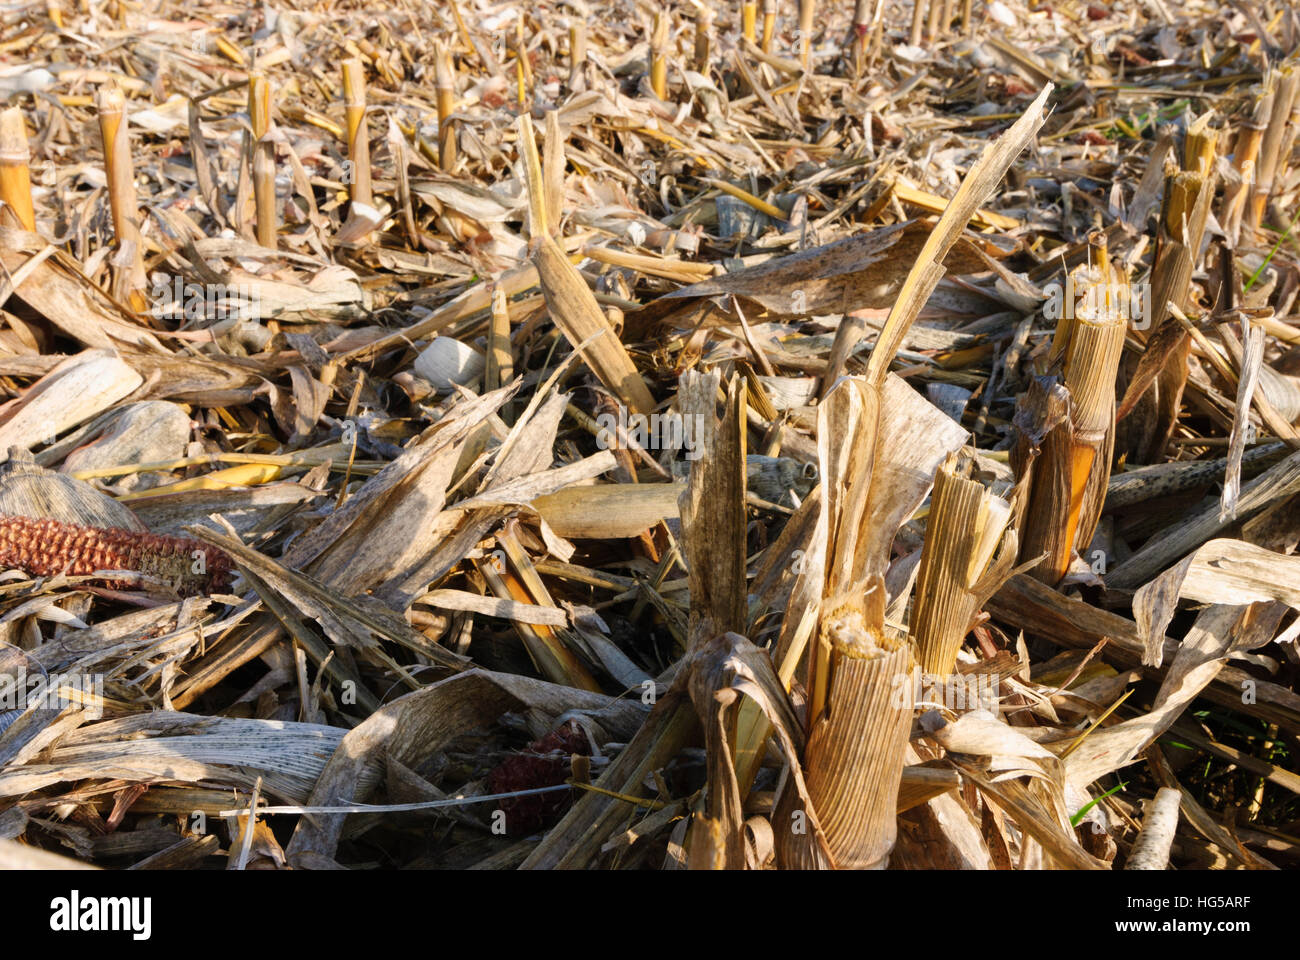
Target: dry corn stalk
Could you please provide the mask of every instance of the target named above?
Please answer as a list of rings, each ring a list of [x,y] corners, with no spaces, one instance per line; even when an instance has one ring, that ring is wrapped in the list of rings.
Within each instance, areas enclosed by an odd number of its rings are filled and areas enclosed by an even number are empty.
[[[455,71],[450,52],[440,44],[435,43],[435,80],[439,129],[439,165],[444,172],[451,172],[455,166],[457,157],[457,144],[455,122],[452,118],[455,101]]]
[[[570,69],[568,84],[571,90],[578,91],[586,88],[584,70],[587,58],[587,42],[586,23],[579,20],[574,20],[569,27]]]
[[[562,232],[563,204],[565,193],[565,169],[566,165],[565,146],[566,135],[559,122],[559,111],[547,110],[545,117],[545,137],[542,161],[542,177],[545,200],[545,216],[549,232],[558,237]]]
[[[1209,126],[1215,114],[1208,112],[1196,119],[1189,125],[1185,141],[1183,169],[1196,173],[1203,177],[1207,175],[1213,167],[1217,152],[1219,131]]]
[[[707,76],[711,55],[711,28],[714,15],[710,6],[706,3],[701,3],[696,11],[693,60],[695,70]]]
[[[600,686],[563,641],[556,629],[543,624],[531,624],[514,619],[512,623],[531,659],[540,673],[552,682],[598,692]],[[498,598],[524,604],[549,601],[549,597],[535,597],[515,573],[503,566],[498,557],[490,557],[478,564],[478,569],[493,593]],[[507,546],[506,540],[501,540],[502,546]]]
[[[585,359],[595,374],[631,412],[648,414],[654,409],[654,400],[642,377],[582,277],[552,237],[544,233],[538,239],[533,258],[551,317],[576,350],[581,348]]]
[[[485,373],[485,391],[491,391],[507,384],[513,377],[513,362],[510,333],[509,299],[503,286],[494,286],[492,293],[491,312]]]
[[[1071,275],[1050,354],[1051,367],[1060,371],[1068,406],[1043,439],[1037,459],[1032,458],[1024,433],[1013,456],[1019,478],[1028,482],[1028,495],[1024,501],[1022,561],[1045,555],[1032,572],[1040,581],[1057,584],[1068,570],[1074,551],[1088,546],[1099,518],[1110,472],[1110,457],[1114,441],[1116,376],[1129,317],[1128,283],[1124,274],[1110,264],[1104,246],[1096,246],[1094,265],[1078,267]]]
[[[0,199],[12,210],[21,226],[28,231],[35,232],[35,220],[31,194],[28,148],[24,121],[20,107],[11,107],[0,112]]]
[[[1217,132],[1208,128],[1209,113],[1190,125],[1186,143],[1185,170],[1167,178],[1162,219],[1162,238],[1150,283],[1152,292],[1145,324],[1154,330],[1146,337],[1145,350],[1127,385],[1116,419],[1123,418],[1140,406],[1139,414],[1127,422],[1122,450],[1133,463],[1150,463],[1161,455],[1175,429],[1189,370],[1190,341],[1169,315],[1170,308],[1189,309],[1192,297],[1191,281],[1195,259],[1202,241],[1215,188]]]
[[[645,382],[585,281],[547,229],[547,192],[530,117],[524,113],[517,120],[518,142],[528,190],[529,231],[535,245],[533,259],[550,315],[575,349],[580,349],[593,372],[631,412],[648,414],[654,407],[653,398]]]
[[[144,292],[148,283],[143,262],[142,240],[139,229],[137,201],[125,108],[125,97],[120,88],[115,85],[101,87],[96,96],[96,104],[105,159],[105,165],[111,211],[119,252],[115,259],[114,282],[115,296],[139,312],[147,308]]]
[[[884,628],[884,582],[878,575],[864,575],[868,553],[879,539],[865,533],[880,416],[879,392],[871,382],[845,380],[827,396],[820,409],[818,432],[823,485],[827,564],[822,614],[808,659],[808,738],[804,766],[813,810],[824,834],[831,863],[838,868],[883,868],[896,836],[896,804],[912,709],[912,685],[900,681],[912,672],[912,652],[906,639],[886,635]],[[797,844],[786,855],[788,865],[815,866]],[[798,823],[798,813],[781,808],[777,819]]]
[[[270,128],[271,93],[269,81],[262,74],[255,72],[250,74],[248,84],[248,103],[252,134],[252,177],[256,214],[256,233],[258,244],[274,250],[277,243],[277,213],[276,209],[274,145],[269,138]]]
[[[799,0],[799,21],[798,36],[800,60],[806,72],[811,68],[812,34],[813,34],[816,11],[816,0]],[[855,10],[864,4],[867,0],[861,0]],[[855,34],[857,26],[857,20],[855,15]],[[864,40],[858,39],[860,45]]]
[[[1231,167],[1238,177],[1225,187],[1219,219],[1224,228],[1231,246],[1236,247],[1246,203],[1252,192],[1256,159],[1272,108],[1273,94],[1268,91],[1258,98],[1250,118],[1241,121],[1232,154]]]
[[[516,98],[517,102],[521,107],[526,104],[529,87],[524,66],[525,61],[520,56],[516,56],[514,61],[516,77]]]
[[[846,44],[852,48],[855,70],[860,73],[866,63],[868,48],[871,41],[872,24],[883,20],[880,4],[881,0],[856,0],[850,34]]]
[[[1125,870],[1164,870],[1168,868],[1169,855],[1175,836],[1182,796],[1180,789],[1161,787],[1154,798],[1145,805],[1142,831],[1134,843],[1133,849],[1125,865]]]
[[[842,380],[824,402],[825,418],[818,426],[822,480],[820,509],[805,574],[820,584],[821,601],[814,619],[808,674],[810,747],[806,754],[809,773],[817,762],[840,772],[820,771],[823,800],[819,803],[810,785],[812,811],[823,826],[832,821],[853,825],[831,845],[827,860],[838,864],[875,862],[874,848],[893,837],[882,798],[870,799],[871,791],[840,793],[840,784],[853,781],[890,783],[894,764],[901,770],[905,756],[894,740],[896,722],[907,726],[913,693],[911,656],[906,639],[886,630],[883,575],[896,529],[923,501],[936,470],[964,442],[963,430],[892,375],[880,388],[857,379]],[[881,698],[890,699],[902,718],[892,714],[855,734],[872,744],[867,753],[847,744],[852,725],[882,707]],[[811,867],[820,864],[816,847],[788,841],[783,862]],[[796,633],[780,654],[781,676],[788,676],[802,644]],[[839,737],[854,759],[852,768],[836,768],[832,752]],[[801,600],[787,613],[801,623],[806,619]],[[819,725],[830,739],[811,744]],[[883,658],[888,661],[876,668],[861,662]],[[878,804],[870,815],[862,804]]]
[[[912,46],[919,46],[921,40],[925,22],[926,0],[914,0],[913,13],[909,38],[909,44]]]
[[[518,69],[522,74],[524,82],[530,90],[534,83],[534,76],[530,58],[527,52],[527,40],[525,30],[527,17],[520,16],[516,21],[516,31],[512,42],[508,41],[508,49],[512,49],[515,54],[515,61]]]
[[[587,243],[583,248],[583,254],[596,261],[616,266],[634,269],[647,275],[662,277],[686,284],[697,283],[715,275],[715,265],[671,258],[663,258],[624,252],[611,247]]]
[[[883,384],[890,364],[900,348],[907,331],[944,274],[943,260],[981,204],[994,190],[1014,160],[1042,126],[1044,120],[1043,107],[1055,86],[1049,82],[1013,126],[996,141],[985,148],[976,164],[970,168],[956,194],[947,205],[904,282],[868,361],[867,378],[877,384]]]
[[[729,385],[726,417],[720,425],[714,415],[721,377],[716,369],[705,375],[691,369],[682,376],[678,396],[683,417],[703,417],[703,455],[692,463],[690,484],[681,501],[683,540],[687,555],[692,597],[691,652],[688,661],[695,660],[710,639],[744,623],[744,438],[745,422],[743,392],[738,380]],[[640,796],[646,779],[677,753],[698,728],[699,718],[686,690],[696,670],[689,666],[680,670],[668,692],[659,694],[650,716],[602,775],[597,785],[603,791]],[[523,862],[522,869],[583,867],[592,862],[614,829],[625,829],[626,805],[612,802],[609,793],[587,792]],[[715,835],[716,843],[694,842],[717,850],[726,839]],[[707,818],[701,825],[712,834]]]
[[[902,203],[917,206],[934,213],[941,213],[947,207],[947,201],[941,197],[918,188],[900,178],[893,181],[891,188],[894,196]],[[992,227],[1002,230],[1016,230],[1020,225],[1019,221],[996,212],[980,209],[972,216],[972,223],[980,229]]]
[[[1247,225],[1253,230],[1258,229],[1263,222],[1268,199],[1273,190],[1276,173],[1287,162],[1282,153],[1286,130],[1294,102],[1300,89],[1300,73],[1292,66],[1286,65],[1273,72],[1267,85],[1273,93],[1272,113],[1264,133],[1257,161],[1255,183],[1247,214]]]
[[[1300,86],[1292,99],[1290,114],[1278,154],[1278,164],[1275,174],[1275,181],[1284,184],[1288,182],[1292,167],[1293,150],[1298,136],[1300,136]]]
[[[670,16],[664,11],[660,11],[655,14],[650,41],[651,60],[650,71],[650,85],[655,96],[661,100],[667,100],[667,54]]]
[[[706,178],[705,182],[718,189],[743,201],[755,209],[777,220],[785,220],[787,214],[780,208],[757,197],[745,190],[726,181],[712,178]]]
[[[924,674],[947,677],[955,667],[957,654],[980,605],[1004,579],[1014,559],[1017,544],[1015,531],[1006,532],[1012,511],[1008,502],[991,494],[982,484],[968,478],[969,459],[959,468],[953,457],[937,473],[919,568],[909,631],[916,643],[919,664]]]
[[[775,30],[777,0],[763,0],[763,19],[761,39],[761,48],[764,53],[770,53]]]
[[[809,802],[805,808],[788,789],[780,795],[774,821],[781,865],[802,868],[883,866],[895,838],[897,797],[912,709],[912,653],[907,639],[886,632],[882,553],[887,551],[898,525],[896,515],[874,509],[882,503],[898,502],[908,514],[923,498],[930,474],[946,452],[961,444],[960,430],[954,425],[943,449],[929,466],[899,470],[895,458],[906,445],[898,439],[932,427],[913,418],[940,414],[896,380],[887,381],[883,392],[870,381],[843,379],[820,406],[818,430],[822,487],[812,557],[804,575],[820,584],[820,611],[813,607],[807,681],[809,742],[804,754]],[[798,639],[781,653],[782,676],[788,676],[800,654]],[[876,455],[881,431],[892,441],[878,462]],[[802,622],[806,614],[791,612]]]
[[[940,17],[941,17],[944,0],[929,0],[929,5],[927,25],[927,35],[931,44],[935,43],[941,35]]]
[[[742,34],[745,39],[752,42],[756,41],[757,0],[742,0]]]
[[[461,43],[461,51],[468,54],[475,52],[475,44],[462,15],[456,0],[450,0],[449,5],[451,9]]]
[[[1189,307],[1192,297],[1191,278],[1209,210],[1209,201],[1215,190],[1212,170],[1214,142],[1201,141],[1202,152],[1196,157],[1191,152],[1198,142],[1189,131],[1187,164],[1190,169],[1171,178],[1166,187],[1166,242],[1162,247],[1153,280],[1158,299],[1153,299],[1153,320],[1166,320],[1169,302],[1181,308]],[[1136,459],[1140,462],[1152,461],[1162,454],[1176,426],[1189,371],[1190,342],[1184,338],[1171,350],[1156,378],[1155,413],[1150,439],[1138,450]]]
[[[913,692],[905,678],[911,673],[912,654],[907,641],[872,633],[859,613],[847,611],[826,621],[834,667],[827,694],[836,706],[812,725],[806,750],[807,786],[834,863],[838,869],[884,869],[897,835],[897,801],[911,721]]]
[[[528,232],[530,237],[534,238],[550,233],[549,214],[552,206],[549,200],[545,177],[536,143],[535,133],[530,116],[522,113],[516,120],[519,150],[526,184],[529,215],[528,220]]]
[[[897,527],[920,502],[947,448],[925,469],[896,469],[902,459],[897,436],[885,455],[876,459],[881,427],[892,415],[882,417],[882,398],[890,382],[888,370],[911,325],[944,273],[943,262],[969,220],[1043,122],[1042,108],[1052,88],[1050,83],[1009,131],[987,148],[969,172],[920,251],[873,349],[865,378],[843,379],[819,405],[818,437],[822,501],[815,540],[824,545],[824,582],[808,657],[808,741],[804,764],[812,810],[801,810],[788,787],[779,797],[774,821],[779,859],[786,866],[884,867],[897,834],[896,808],[911,720],[913,655],[909,641],[886,632],[884,571]],[[916,432],[935,429],[913,413],[900,413],[903,433],[916,446]],[[812,842],[809,825],[819,824],[826,846]],[[801,814],[805,829],[796,836]]]
[[[368,132],[365,118],[366,108],[366,91],[364,65],[360,58],[348,58],[342,65],[343,85],[347,130],[348,157],[351,163],[350,195],[352,202],[373,206],[371,179]]]

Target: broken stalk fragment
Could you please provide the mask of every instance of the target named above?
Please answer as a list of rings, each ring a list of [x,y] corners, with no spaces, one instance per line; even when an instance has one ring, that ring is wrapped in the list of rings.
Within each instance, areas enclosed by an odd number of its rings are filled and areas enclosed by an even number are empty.
[[[139,313],[148,308],[144,292],[148,284],[143,262],[142,240],[139,229],[137,201],[125,108],[125,97],[121,89],[115,86],[102,86],[95,97],[105,161],[105,170],[115,236],[119,247],[118,255],[114,259],[114,295]]]
[[[262,74],[255,72],[249,75],[248,90],[248,103],[252,134],[252,176],[255,201],[257,242],[264,247],[275,250],[277,243],[277,214],[276,210],[274,144],[269,140],[271,100],[270,84]]]
[[[978,608],[1008,574],[1017,548],[1015,531],[1006,534],[1004,550],[998,553],[1012,513],[1010,504],[967,476],[970,460],[959,466],[953,456],[937,472],[918,573],[909,632],[917,645],[917,658],[924,674],[944,678],[954,671],[957,655]]]
[[[242,51],[233,43],[221,34],[216,34],[214,42],[219,52],[234,64],[242,68],[246,65],[246,59]]]
[[[222,551],[190,539],[164,536],[116,528],[87,527],[46,518],[0,515],[0,568],[19,569],[34,577],[46,577],[59,575],[88,576],[102,571],[137,572],[152,581],[172,587],[181,595],[194,595],[224,589],[229,585],[232,569],[230,558]],[[108,580],[109,586],[135,585],[128,580]]]
[[[30,232],[35,232],[34,211],[31,194],[28,147],[24,122],[20,107],[13,107],[0,111],[0,198],[13,212],[22,228]]]
[[[472,54],[475,50],[475,45],[463,18],[456,0],[450,0],[450,6],[461,41],[461,51],[466,54]]]
[[[513,360],[510,333],[509,299],[504,287],[495,285],[492,292],[490,321],[484,385],[485,391],[492,391],[508,384],[513,378]],[[503,419],[510,423],[510,416],[504,407],[501,413]]]
[[[529,624],[516,621],[513,625],[535,667],[541,675],[551,682],[589,691],[599,691],[599,685],[568,647],[554,628],[541,624]],[[478,568],[493,595],[500,599],[530,605],[535,602],[524,585],[497,557],[490,557],[479,563]]]
[[[1219,131],[1209,125],[1213,117],[1213,112],[1207,112],[1190,124],[1186,134],[1184,150],[1184,169],[1204,177],[1208,175],[1214,164],[1217,153]]]
[[[450,52],[440,44],[435,44],[435,81],[439,129],[439,165],[444,172],[451,172],[455,166],[457,158],[457,143],[455,122],[452,118],[455,102],[455,70]]]

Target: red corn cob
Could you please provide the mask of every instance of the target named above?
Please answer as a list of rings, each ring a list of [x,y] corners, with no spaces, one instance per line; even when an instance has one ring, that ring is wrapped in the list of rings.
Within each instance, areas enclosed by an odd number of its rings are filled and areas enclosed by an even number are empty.
[[[578,724],[570,721],[557,730],[530,744],[525,752],[508,758],[488,774],[487,786],[490,793],[504,793],[563,784],[571,771],[571,754],[590,755],[591,745],[586,734]],[[554,792],[502,799],[498,808],[506,814],[506,833],[510,836],[526,835],[556,824],[572,803],[571,793]]]
[[[225,553],[194,540],[145,533],[117,528],[98,528],[22,516],[0,515],[0,568],[18,568],[32,576],[87,575],[103,570],[127,570],[141,573],[173,586],[180,595],[189,596],[225,588],[230,582],[232,563]],[[109,581],[112,586],[133,585],[131,581]]]

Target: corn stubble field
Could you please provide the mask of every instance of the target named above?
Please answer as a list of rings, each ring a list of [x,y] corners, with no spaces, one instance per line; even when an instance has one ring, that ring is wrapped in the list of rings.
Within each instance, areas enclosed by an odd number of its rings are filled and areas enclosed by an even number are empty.
[[[454,868],[743,869],[1270,869],[1300,865],[1300,436],[1299,15],[1287,2],[934,0],[572,0],[266,4],[0,0],[0,865],[170,869]]]

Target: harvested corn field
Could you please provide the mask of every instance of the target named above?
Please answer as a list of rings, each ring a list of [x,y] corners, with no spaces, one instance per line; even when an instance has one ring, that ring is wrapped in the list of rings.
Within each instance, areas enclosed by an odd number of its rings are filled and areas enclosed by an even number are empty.
[[[1300,15],[1286,2],[931,0],[580,0],[234,4],[156,0],[0,0],[0,866],[165,869],[1263,869],[1300,867],[1300,242]]]

